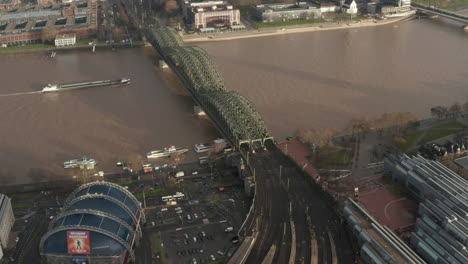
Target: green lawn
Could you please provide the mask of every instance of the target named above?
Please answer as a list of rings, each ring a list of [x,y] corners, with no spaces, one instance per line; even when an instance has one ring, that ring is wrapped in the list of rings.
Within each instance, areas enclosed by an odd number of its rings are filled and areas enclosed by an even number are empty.
[[[284,26],[301,25],[306,24],[321,23],[326,22],[322,19],[313,19],[309,20],[294,20],[282,21],[266,23],[257,23],[256,26],[258,28],[279,27]]]
[[[451,9],[459,7],[468,6],[468,0],[414,0],[415,3],[424,4],[422,5],[432,6],[443,9]]]
[[[118,182],[117,184],[121,185],[122,186],[129,185],[133,183],[137,182],[137,180],[125,180],[127,181]]]
[[[37,196],[39,194],[36,192],[32,192],[34,193],[21,193],[13,194],[12,197],[13,200],[28,200],[33,198]]]
[[[12,207],[14,208],[12,209],[19,209],[24,208],[31,207],[34,205],[31,203],[14,203]]]
[[[322,167],[338,166],[342,166],[351,165],[353,158],[353,154],[351,148],[345,149],[339,148],[332,146],[324,147],[317,150],[317,154],[316,161]]]
[[[45,48],[53,48],[53,46],[52,45],[42,44],[30,44],[32,45],[16,46],[12,46],[4,48],[0,48],[0,51],[20,50],[38,49]]]
[[[444,129],[449,128],[453,129],[455,128],[462,129],[466,127],[463,124],[456,121],[449,121],[449,122],[432,127],[430,128],[433,129]]]
[[[387,190],[389,191],[398,198],[402,198],[406,196],[406,193],[403,187],[397,184],[391,184],[386,187]]]
[[[154,234],[151,237],[151,241],[153,252],[154,253],[158,252],[160,255],[160,259],[161,263],[165,264],[169,263],[166,257],[166,255],[165,250],[163,246],[161,246],[161,240],[159,236],[160,235]]]
[[[405,135],[402,137],[404,138],[406,142],[403,144],[397,144],[397,146],[400,150],[404,151],[408,150],[412,146],[417,143],[418,138],[424,133],[424,130],[414,130],[409,132]]]
[[[420,143],[423,144],[431,141],[434,140],[459,132],[465,127],[464,125],[458,122],[454,121],[451,121],[446,123],[435,126],[428,129],[425,135],[422,139]]]
[[[162,196],[174,194],[175,192],[174,190],[166,189],[156,189],[154,190],[150,190],[152,191],[145,192],[145,197],[158,196]],[[143,197],[143,193],[138,193],[134,195],[137,199],[142,199]]]

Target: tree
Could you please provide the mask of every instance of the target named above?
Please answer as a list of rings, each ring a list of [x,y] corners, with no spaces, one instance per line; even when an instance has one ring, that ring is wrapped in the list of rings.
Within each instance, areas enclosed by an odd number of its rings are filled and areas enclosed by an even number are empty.
[[[311,129],[301,129],[297,131],[296,135],[300,141],[306,144],[315,144],[316,147],[322,147],[331,144],[333,138],[336,134],[336,130],[329,128],[315,128]]]
[[[369,131],[371,127],[370,126],[370,121],[365,118],[359,118],[357,119],[352,119],[349,126],[351,129],[353,136],[356,132],[356,134],[365,133]]]
[[[447,117],[447,115],[448,111],[446,107],[440,106],[436,106],[430,109],[431,113],[431,117],[432,116],[435,118],[442,119]]]
[[[455,103],[449,107],[448,110],[448,111],[452,117],[452,118],[456,119],[459,115],[461,111],[461,107],[459,103]]]
[[[41,39],[42,43],[52,43],[54,40],[56,35],[56,31],[53,29],[46,29],[48,30],[43,30],[41,34]]]

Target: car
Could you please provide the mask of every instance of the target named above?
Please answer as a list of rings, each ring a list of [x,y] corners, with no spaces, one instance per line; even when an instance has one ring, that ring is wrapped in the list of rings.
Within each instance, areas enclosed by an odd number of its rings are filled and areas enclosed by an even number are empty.
[[[161,208],[161,211],[167,211],[169,209],[167,208]]]
[[[197,262],[195,258],[193,258],[192,261],[193,264],[197,264]]]
[[[187,240],[189,238],[188,234],[185,233],[184,236]]]
[[[198,217],[198,216],[195,212],[194,214],[194,218],[197,219]]]
[[[200,248],[199,251],[201,253],[205,252],[204,251],[203,248]]]
[[[16,243],[19,242],[19,237],[16,237],[15,241]]]
[[[213,256],[215,255],[210,255],[211,260],[214,261],[217,259]]]
[[[220,251],[217,251],[217,252],[220,256],[224,256],[224,253]]]
[[[195,237],[193,237],[193,241],[196,242],[197,242],[197,238]]]
[[[151,222],[152,226],[155,226],[155,222]]]
[[[203,237],[206,237],[206,234],[203,230],[201,233]]]

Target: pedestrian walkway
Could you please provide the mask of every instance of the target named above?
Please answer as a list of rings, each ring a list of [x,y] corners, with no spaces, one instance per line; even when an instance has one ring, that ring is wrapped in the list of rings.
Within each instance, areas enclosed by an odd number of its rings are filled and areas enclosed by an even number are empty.
[[[294,162],[316,181],[320,181],[320,177],[318,171],[315,167],[309,160],[310,153],[308,148],[301,142],[298,139],[294,138],[289,141],[278,144],[279,148],[283,151],[283,153],[292,158]]]

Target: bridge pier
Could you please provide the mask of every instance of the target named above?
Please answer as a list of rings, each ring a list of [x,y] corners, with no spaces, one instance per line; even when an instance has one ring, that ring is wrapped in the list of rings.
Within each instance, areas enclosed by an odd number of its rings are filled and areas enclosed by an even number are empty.
[[[196,105],[194,107],[194,112],[197,116],[202,117],[206,116],[206,114],[200,106]]]
[[[163,69],[168,68],[168,66],[164,60],[159,60],[159,68]]]

